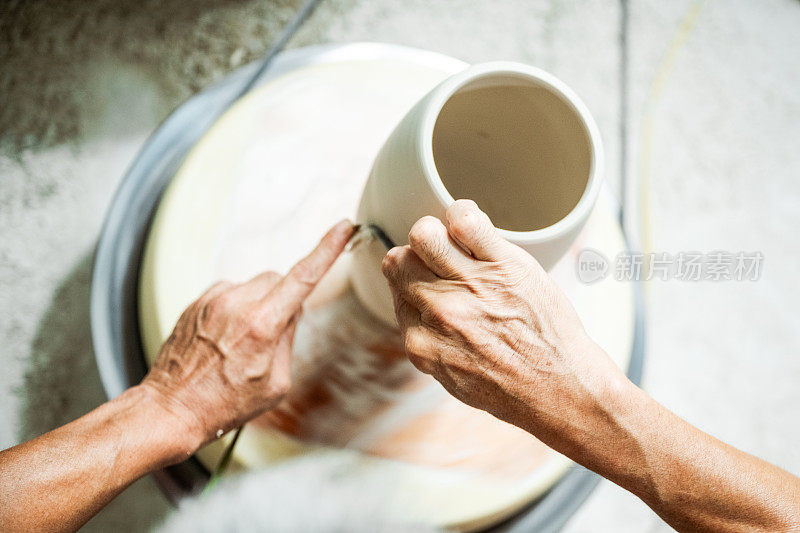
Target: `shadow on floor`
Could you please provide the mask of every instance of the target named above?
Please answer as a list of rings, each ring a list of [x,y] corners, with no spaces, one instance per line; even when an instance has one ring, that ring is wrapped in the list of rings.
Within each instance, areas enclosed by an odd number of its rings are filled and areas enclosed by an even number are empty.
[[[40,321],[31,349],[30,362],[20,394],[22,404],[20,425],[21,435],[25,440],[30,439],[81,416],[103,402],[105,398],[93,352],[89,319],[90,284],[93,254],[87,253],[58,287],[50,305]],[[169,510],[169,505],[149,476],[131,486],[85,526],[82,531],[144,531],[159,523]]]

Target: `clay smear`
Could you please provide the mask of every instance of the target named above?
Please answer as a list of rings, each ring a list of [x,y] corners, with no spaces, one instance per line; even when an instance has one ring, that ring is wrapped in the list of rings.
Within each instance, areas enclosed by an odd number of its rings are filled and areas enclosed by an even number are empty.
[[[282,404],[259,419],[257,423],[274,428],[303,442],[356,450],[372,455],[404,461],[413,464],[501,478],[505,480],[522,479],[533,473],[553,452],[526,433],[483,412],[464,405],[447,394],[441,386],[430,377],[416,370],[405,358],[398,333],[372,319],[349,290],[318,309],[308,311],[298,327],[295,343],[292,389]]]

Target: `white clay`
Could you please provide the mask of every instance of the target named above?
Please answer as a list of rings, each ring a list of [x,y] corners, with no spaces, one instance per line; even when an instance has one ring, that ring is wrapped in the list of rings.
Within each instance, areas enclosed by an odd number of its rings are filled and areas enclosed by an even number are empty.
[[[444,219],[445,210],[456,198],[474,199],[490,216],[505,238],[531,253],[548,270],[564,255],[588,218],[601,188],[602,150],[598,130],[586,107],[565,84],[543,71],[519,63],[495,62],[475,65],[443,81],[414,106],[395,129],[376,158],[359,207],[357,222],[378,224],[396,244],[408,244],[407,234],[414,222],[426,214]],[[395,324],[391,298],[378,266],[385,251],[379,245],[358,249],[351,276],[356,294],[370,311],[387,324]]]

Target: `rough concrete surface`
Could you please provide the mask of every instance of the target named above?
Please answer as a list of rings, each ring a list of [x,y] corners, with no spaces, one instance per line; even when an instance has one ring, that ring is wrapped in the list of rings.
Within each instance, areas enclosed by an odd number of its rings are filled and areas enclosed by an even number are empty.
[[[673,253],[694,250],[761,251],[765,256],[762,278],[755,282],[652,282],[648,291],[648,346],[644,386],[664,405],[716,436],[800,475],[800,357],[796,356],[800,341],[800,289],[794,277],[800,250],[795,231],[800,225],[800,61],[800,3],[792,0],[706,1],[656,101],[647,97],[660,62],[691,2],[685,1],[630,0],[627,170],[632,181],[638,177],[644,111],[652,116],[652,182],[653,250]],[[0,310],[0,364],[0,448],[10,446],[78,416],[104,400],[88,334],[88,298],[91,257],[106,209],[121,177],[148,134],[184,99],[234,68],[258,57],[297,6],[291,0],[163,1],[7,1],[0,9]],[[444,52],[469,61],[511,59],[535,64],[560,76],[582,96],[599,123],[608,154],[607,177],[616,192],[620,186],[620,3],[612,0],[497,0],[492,2],[431,0],[325,0],[291,45],[367,40],[398,43]],[[670,529],[635,497],[605,481],[567,526],[566,531],[661,531]],[[169,508],[152,481],[144,478],[88,524],[87,531],[144,530],[161,520]]]

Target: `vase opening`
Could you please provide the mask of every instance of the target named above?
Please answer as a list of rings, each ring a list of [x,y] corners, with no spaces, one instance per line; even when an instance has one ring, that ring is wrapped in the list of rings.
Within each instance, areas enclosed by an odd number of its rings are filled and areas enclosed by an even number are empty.
[[[513,231],[536,231],[555,224],[574,209],[588,186],[592,169],[592,146],[587,126],[565,96],[535,78],[515,73],[490,73],[467,81],[446,100],[435,121],[432,139],[433,160],[443,185],[454,199],[466,198],[474,200],[489,216],[498,228]]]

